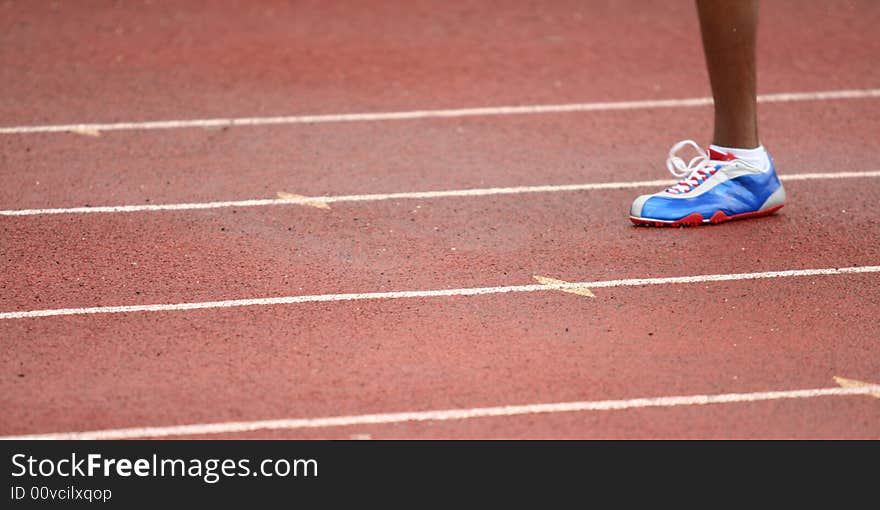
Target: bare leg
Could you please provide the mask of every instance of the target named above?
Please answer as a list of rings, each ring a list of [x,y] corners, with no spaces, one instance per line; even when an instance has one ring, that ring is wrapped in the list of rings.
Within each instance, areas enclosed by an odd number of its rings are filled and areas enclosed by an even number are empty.
[[[754,148],[759,146],[756,110],[756,37],[758,21],[758,0],[696,0],[707,67],[710,79],[715,108],[713,143],[720,146],[740,148]]]
[[[785,204],[786,194],[767,151],[759,141],[757,124],[756,69],[756,40],[758,20],[758,0],[695,0],[699,16],[703,47],[714,100],[714,135],[707,154],[693,140],[684,140],[671,147],[666,167],[682,181],[658,193],[642,195],[633,200],[630,210],[630,220],[637,225],[672,226],[699,225],[772,214]],[[701,154],[687,163],[677,155],[680,150],[692,144]],[[690,193],[699,187],[705,192]]]

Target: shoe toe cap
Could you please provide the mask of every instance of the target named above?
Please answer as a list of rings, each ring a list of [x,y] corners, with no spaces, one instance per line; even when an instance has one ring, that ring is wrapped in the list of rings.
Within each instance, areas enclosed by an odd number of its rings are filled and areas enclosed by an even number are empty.
[[[631,206],[630,215],[634,217],[642,217],[644,205],[653,195],[641,195],[634,200]]]

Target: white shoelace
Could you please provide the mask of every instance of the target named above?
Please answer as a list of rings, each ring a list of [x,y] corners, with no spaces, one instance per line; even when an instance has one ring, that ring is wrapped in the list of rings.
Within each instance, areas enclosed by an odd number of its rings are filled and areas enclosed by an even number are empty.
[[[675,176],[683,179],[675,185],[668,187],[666,191],[673,193],[687,193],[704,182],[720,168],[726,162],[711,161],[709,154],[705,151],[693,140],[683,140],[673,145],[670,149],[666,164],[668,170]],[[689,145],[699,154],[687,163],[676,154]]]

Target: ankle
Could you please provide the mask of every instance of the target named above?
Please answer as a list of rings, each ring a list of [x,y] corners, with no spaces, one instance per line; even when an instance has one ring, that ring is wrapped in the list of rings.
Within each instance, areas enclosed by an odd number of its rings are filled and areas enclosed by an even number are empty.
[[[725,146],[713,143],[709,146],[712,150],[723,153],[731,154],[738,159],[745,161],[763,170],[769,169],[770,165],[769,155],[763,146],[759,144],[757,146],[750,148]]]

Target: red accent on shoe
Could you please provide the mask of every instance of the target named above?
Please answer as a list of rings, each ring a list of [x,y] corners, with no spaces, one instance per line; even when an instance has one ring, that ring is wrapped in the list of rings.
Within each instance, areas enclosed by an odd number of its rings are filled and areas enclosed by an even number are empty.
[[[732,161],[738,159],[733,154],[720,152],[710,147],[709,150],[709,156],[710,160],[717,161]]]
[[[766,210],[746,213],[728,216],[721,211],[716,211],[708,221],[704,221],[702,216],[698,213],[694,213],[673,222],[668,222],[630,217],[631,222],[636,225],[652,226],[659,227],[683,227],[713,224],[717,224],[729,221],[760,217],[770,215],[782,208],[784,203]]]

